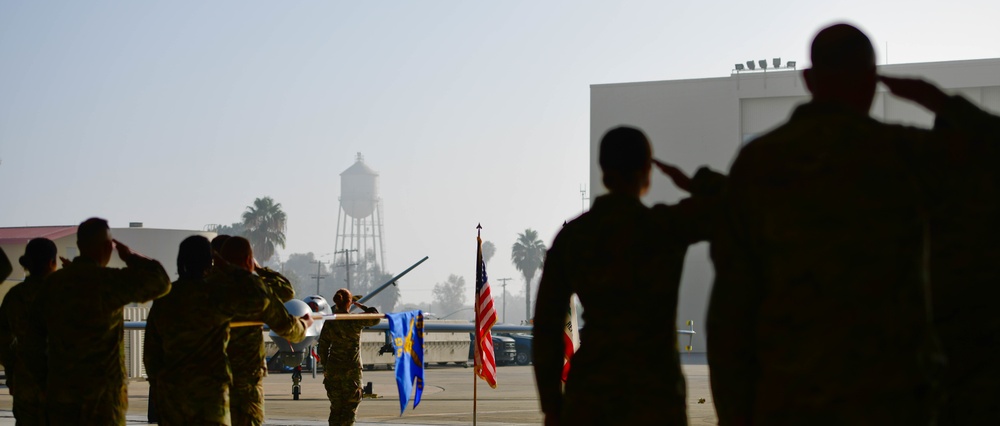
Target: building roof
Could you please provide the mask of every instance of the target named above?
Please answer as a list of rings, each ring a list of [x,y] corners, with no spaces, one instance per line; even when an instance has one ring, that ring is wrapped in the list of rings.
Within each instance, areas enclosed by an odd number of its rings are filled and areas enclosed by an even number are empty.
[[[25,227],[12,227],[0,228],[0,244],[23,244],[35,238],[46,238],[54,240],[77,233],[77,225],[72,226],[47,226]]]

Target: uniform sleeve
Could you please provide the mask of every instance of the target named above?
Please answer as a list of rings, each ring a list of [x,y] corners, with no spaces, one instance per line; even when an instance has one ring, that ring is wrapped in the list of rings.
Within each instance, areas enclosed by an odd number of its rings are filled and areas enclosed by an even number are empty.
[[[370,327],[378,325],[381,321],[381,319],[369,319],[371,320],[366,320],[360,321],[362,325],[362,327]]]
[[[155,380],[164,367],[162,337],[158,329],[158,316],[155,302],[147,319],[143,342],[143,361],[147,375],[150,380]]]
[[[269,296],[269,302],[267,307],[264,311],[264,322],[277,334],[292,343],[296,343],[304,339],[306,329],[304,320],[293,316],[287,311],[282,302],[272,291]]]
[[[14,338],[12,326],[9,319],[12,313],[11,304],[18,303],[15,290],[11,289],[4,298],[3,302],[0,306],[0,363],[3,364],[5,372],[8,376],[8,385],[12,382],[9,376],[14,370],[15,355],[14,354]]]
[[[48,330],[48,325],[45,318],[41,318],[26,322],[26,328],[31,338],[22,343],[25,353],[37,354],[34,356],[28,357],[24,360],[26,368],[31,374],[40,384],[44,384],[47,380],[48,368],[47,364],[48,358],[47,344]],[[29,312],[47,312],[49,308],[45,305],[46,297],[37,297],[29,308]],[[49,293],[46,288],[47,285],[43,283],[41,288],[37,294],[44,295]]]
[[[255,271],[263,280],[271,292],[277,296],[281,301],[283,303],[295,298],[295,292],[293,287],[289,280],[281,274],[269,268],[259,268]]]
[[[326,365],[332,341],[332,337],[330,331],[330,320],[325,321],[319,338],[317,344],[317,353],[319,357],[319,361],[321,365]]]
[[[982,134],[987,135],[995,141],[1000,135],[1000,117],[985,111],[961,96],[951,96],[940,113],[936,116],[935,127],[938,127],[942,122],[951,127],[973,134]]]
[[[109,292],[113,301],[121,306],[130,303],[141,303],[161,297],[170,291],[171,283],[168,276],[160,262],[138,255],[133,254],[126,261],[127,267],[122,269],[108,269]]]
[[[562,373],[564,358],[564,348],[563,329],[572,292],[572,288],[565,271],[562,253],[565,236],[561,239],[558,235],[546,257],[538,291],[533,330],[533,363],[542,411],[547,415],[558,416],[562,407]]]
[[[231,279],[217,281],[217,290],[215,296],[218,300],[220,310],[234,316],[247,316],[259,313],[267,309],[270,303],[269,293],[265,284],[262,279],[243,270],[235,269]]]
[[[0,284],[9,277],[13,271],[12,264],[7,256],[4,251],[0,247]]]
[[[690,244],[711,239],[719,220],[722,191],[727,179],[725,175],[714,171],[706,167],[700,167],[692,179],[691,196],[684,199],[673,205],[656,204],[652,210],[657,219],[663,220],[668,234],[664,237],[686,244]]]
[[[708,308],[706,325],[708,362],[711,372],[711,386],[720,425],[724,426],[743,423],[750,420],[759,368],[756,356],[755,326],[763,289],[760,273],[755,268],[759,263],[754,260],[752,248],[744,226],[746,199],[741,192],[741,188],[731,186],[729,192],[722,201],[720,228],[712,242],[710,251],[716,272]]]

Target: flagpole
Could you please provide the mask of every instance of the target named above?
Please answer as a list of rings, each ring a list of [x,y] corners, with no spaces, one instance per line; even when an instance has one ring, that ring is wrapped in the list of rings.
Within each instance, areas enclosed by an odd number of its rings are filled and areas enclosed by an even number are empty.
[[[474,362],[473,375],[474,387],[473,410],[473,426],[477,425],[477,405],[478,401],[477,396],[478,387],[477,370],[481,358],[479,340],[480,342],[480,331],[479,322],[480,310],[478,296],[478,288],[474,288],[474,306],[475,318],[474,322],[475,326],[475,339],[472,345],[475,347],[474,354]],[[477,268],[479,260],[478,258],[481,254],[481,230],[482,228],[481,223],[477,225]]]

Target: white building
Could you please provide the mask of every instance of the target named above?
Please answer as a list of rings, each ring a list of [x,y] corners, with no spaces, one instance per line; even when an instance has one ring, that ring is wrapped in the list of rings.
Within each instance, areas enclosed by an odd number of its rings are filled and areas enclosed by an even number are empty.
[[[774,70],[765,72],[743,72],[726,77],[686,80],[591,85],[591,148],[590,186],[595,197],[604,193],[598,161],[598,149],[601,136],[609,129],[619,125],[630,125],[642,129],[652,140],[654,157],[676,165],[691,175],[702,164],[725,173],[742,144],[785,121],[795,106],[810,99],[799,71]],[[936,83],[947,91],[961,95],[992,112],[1000,113],[1000,59],[885,65],[878,68],[879,73],[896,76],[917,76]],[[678,328],[687,328],[684,321],[693,320],[698,333],[694,341],[694,352],[705,352],[704,321],[713,275],[707,243],[691,246],[686,260],[680,293],[677,323]],[[882,121],[925,127],[932,126],[933,116],[916,105],[893,96],[880,86],[872,108],[872,115]],[[654,171],[653,188],[644,201],[648,204],[659,202],[673,203],[684,196],[665,177]],[[682,346],[687,344],[687,339],[682,337]]]
[[[24,280],[25,273],[17,260],[23,255],[28,241],[35,238],[47,238],[53,241],[57,248],[58,256],[71,259],[80,254],[76,245],[77,225],[65,226],[17,227],[0,228],[0,245],[14,266],[14,271],[10,277],[0,285],[0,301],[12,287]],[[139,253],[160,261],[172,281],[177,279],[176,262],[180,242],[192,235],[201,235],[212,240],[217,233],[204,231],[144,228],[141,223],[131,223],[128,228],[111,228],[112,237]],[[145,372],[142,362],[142,347],[143,331],[131,330],[125,332],[124,338],[126,365],[129,378],[136,378],[144,376]],[[144,321],[149,310],[146,306],[135,306],[124,309],[125,321]],[[115,252],[108,267],[120,268],[126,267]]]
[[[112,237],[145,256],[158,260],[162,263],[171,280],[177,279],[176,262],[180,242],[192,235],[202,235],[210,239],[215,237],[216,233],[196,230],[162,229],[144,228],[141,223],[133,223],[127,228],[111,228]],[[34,238],[49,238],[56,244],[58,256],[71,259],[79,254],[76,244],[76,225],[65,226],[11,227],[0,227],[0,246],[7,255],[14,267],[14,272],[0,287],[0,299],[13,284],[24,280],[25,272],[17,260],[23,255],[27,242]],[[125,266],[115,252],[108,267],[121,268]]]

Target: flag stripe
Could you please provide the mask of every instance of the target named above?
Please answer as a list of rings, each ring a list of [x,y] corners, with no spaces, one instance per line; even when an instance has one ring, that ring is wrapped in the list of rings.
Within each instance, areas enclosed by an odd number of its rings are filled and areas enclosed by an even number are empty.
[[[476,317],[477,339],[475,347],[475,374],[486,381],[492,388],[496,388],[496,365],[491,330],[497,319],[484,262],[482,256],[482,240],[477,236],[477,263],[476,286],[476,299],[477,313]]]

